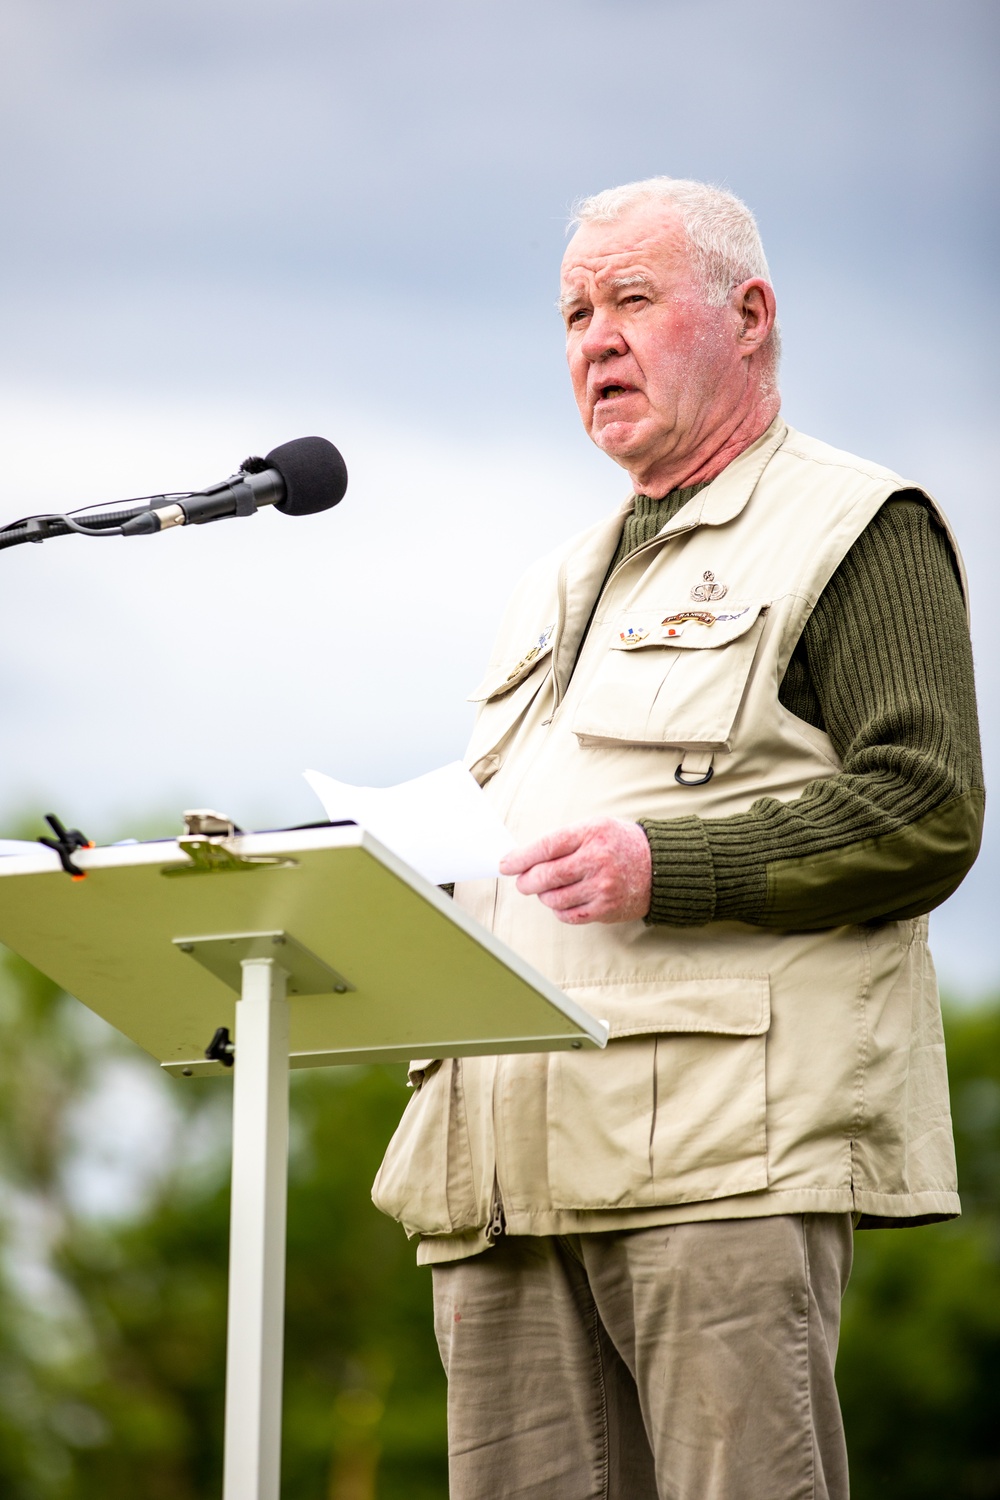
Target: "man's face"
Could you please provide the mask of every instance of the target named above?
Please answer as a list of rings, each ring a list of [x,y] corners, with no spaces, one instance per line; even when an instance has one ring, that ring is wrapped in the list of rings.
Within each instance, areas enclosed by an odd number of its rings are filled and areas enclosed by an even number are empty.
[[[709,307],[691,267],[686,237],[674,209],[648,204],[610,224],[582,224],[567,248],[561,271],[561,301],[566,323],[568,360],[574,391],[584,425],[596,445],[637,478],[654,475],[658,465],[682,463],[715,433],[740,400],[747,376],[738,341],[738,319],[731,306]]]

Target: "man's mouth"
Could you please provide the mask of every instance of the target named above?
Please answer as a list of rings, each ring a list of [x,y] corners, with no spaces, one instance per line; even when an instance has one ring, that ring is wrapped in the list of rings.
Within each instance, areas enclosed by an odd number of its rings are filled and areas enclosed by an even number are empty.
[[[613,399],[619,396],[630,394],[634,388],[630,386],[623,385],[619,383],[608,383],[598,388],[598,400],[608,400]]]

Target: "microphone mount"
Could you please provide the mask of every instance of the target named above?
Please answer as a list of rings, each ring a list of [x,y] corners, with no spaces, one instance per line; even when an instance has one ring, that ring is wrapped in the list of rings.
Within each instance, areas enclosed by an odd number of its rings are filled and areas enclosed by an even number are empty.
[[[204,491],[169,499],[170,503],[140,511],[121,526],[120,535],[149,534],[187,524],[204,524],[214,520],[254,515],[260,505],[277,503],[284,493],[279,474],[265,466],[261,470],[247,471],[241,469],[236,475]]]

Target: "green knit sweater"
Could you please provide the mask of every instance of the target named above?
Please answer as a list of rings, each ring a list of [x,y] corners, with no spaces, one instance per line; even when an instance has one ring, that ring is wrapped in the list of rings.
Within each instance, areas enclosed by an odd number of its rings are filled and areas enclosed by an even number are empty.
[[[715,920],[737,920],[767,927],[805,929],[923,914],[945,899],[959,884],[978,853],[984,801],[971,652],[962,595],[950,546],[927,506],[915,492],[901,492],[884,505],[841,562],[805,627],[778,693],[786,709],[828,734],[843,766],[839,773],[811,784],[791,803],[762,797],[745,813],[717,819],[641,820],[654,856],[650,923],[695,926]],[[625,525],[615,564],[656,534],[700,486],[674,492],[660,500],[640,495]]]

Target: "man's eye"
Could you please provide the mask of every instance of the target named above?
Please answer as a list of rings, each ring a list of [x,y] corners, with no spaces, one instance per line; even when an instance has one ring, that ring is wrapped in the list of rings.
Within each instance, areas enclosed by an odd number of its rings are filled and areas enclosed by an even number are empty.
[[[589,314],[589,309],[583,308],[578,308],[568,315],[567,321],[567,325],[571,326],[585,319]]]
[[[622,304],[646,302],[648,299],[645,294],[635,293],[622,298]]]

